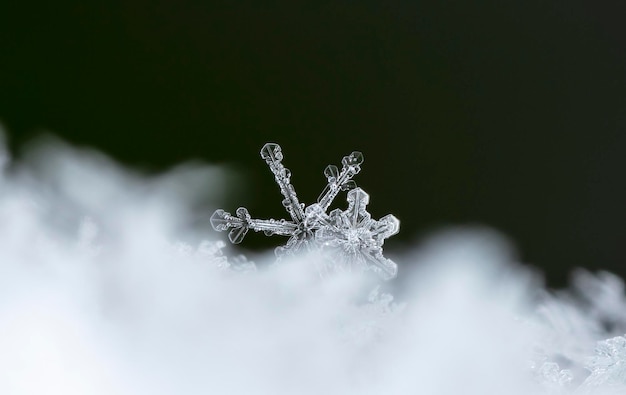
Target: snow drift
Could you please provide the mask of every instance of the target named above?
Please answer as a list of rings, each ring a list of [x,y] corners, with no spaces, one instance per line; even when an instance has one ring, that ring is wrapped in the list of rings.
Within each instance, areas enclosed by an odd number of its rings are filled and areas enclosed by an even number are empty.
[[[227,169],[188,163],[156,176],[126,169],[97,151],[74,148],[50,138],[35,145],[17,162],[0,146],[0,394],[411,394],[508,394],[609,393],[626,389],[626,348],[622,337],[626,321],[622,280],[608,274],[579,273],[571,290],[554,293],[544,290],[539,273],[517,263],[511,244],[494,230],[483,228],[454,228],[415,243],[410,251],[395,254],[400,279],[382,285],[365,275],[344,273],[321,279],[316,272],[316,255],[302,256],[275,265],[272,253],[255,257],[256,265],[236,257],[239,252],[224,248],[205,216],[218,205],[233,175]]]

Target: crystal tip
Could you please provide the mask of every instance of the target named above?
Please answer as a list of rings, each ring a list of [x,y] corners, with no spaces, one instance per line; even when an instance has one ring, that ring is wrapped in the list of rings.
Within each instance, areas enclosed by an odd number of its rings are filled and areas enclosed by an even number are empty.
[[[222,231],[228,228],[227,224],[228,222],[225,218],[225,217],[227,213],[222,209],[217,209],[212,215],[210,218],[210,222],[213,228],[217,231]]]
[[[345,157],[344,157],[342,162],[346,165],[351,165],[353,166],[360,165],[364,162],[364,158],[363,154],[359,151],[353,151],[349,156]]]
[[[265,160],[278,160],[278,161],[282,160],[282,151],[280,146],[276,143],[266,143],[262,148],[260,153],[261,158]]]

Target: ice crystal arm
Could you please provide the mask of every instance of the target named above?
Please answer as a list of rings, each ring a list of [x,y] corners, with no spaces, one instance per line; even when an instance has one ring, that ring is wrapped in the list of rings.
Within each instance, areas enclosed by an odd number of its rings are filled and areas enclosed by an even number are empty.
[[[266,143],[262,148],[260,152],[261,157],[265,160],[273,174],[282,194],[285,198],[282,203],[292,218],[295,223],[300,223],[304,221],[305,216],[303,207],[299,202],[294,188],[290,183],[290,178],[291,174],[289,170],[282,165],[283,154],[279,145],[275,143]]]
[[[297,227],[293,222],[282,220],[276,220],[272,219],[266,220],[252,219],[248,212],[244,207],[239,207],[236,212],[237,216],[234,216],[227,212],[221,209],[216,210],[212,216],[210,221],[214,229],[220,231],[224,231],[230,229],[229,235],[229,239],[233,244],[237,244],[241,242],[249,229],[256,231],[262,231],[267,235],[277,234],[282,235],[292,235],[295,231]]]
[[[360,188],[357,188],[350,191],[347,196],[348,205],[348,209],[346,210],[349,214],[349,219],[352,226],[357,226],[362,220],[370,218],[370,214],[366,211],[366,207],[369,202],[369,194],[368,194]]]
[[[369,267],[383,279],[388,280],[396,277],[397,273],[397,264],[390,259],[386,258],[382,255],[382,249],[378,248],[368,250],[363,256],[367,262]]]
[[[391,237],[399,232],[400,221],[392,214],[388,214],[377,221],[372,228],[373,238],[381,245],[383,244],[385,239]]]
[[[341,190],[350,190],[356,187],[356,184],[351,179],[352,177],[360,172],[360,166],[364,160],[362,153],[354,150],[349,156],[344,157],[342,161],[343,167],[340,173],[336,166],[332,165],[327,166],[324,173],[328,181],[327,185],[318,199],[318,202],[324,211],[328,209],[334,199]]]

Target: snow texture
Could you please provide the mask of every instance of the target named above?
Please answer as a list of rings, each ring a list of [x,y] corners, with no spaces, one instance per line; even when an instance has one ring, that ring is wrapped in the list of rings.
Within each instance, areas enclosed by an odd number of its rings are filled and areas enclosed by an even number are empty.
[[[512,246],[501,234],[487,228],[456,228],[416,241],[410,250],[396,257],[401,269],[397,279],[381,283],[357,272],[338,271],[321,279],[315,267],[318,261],[328,259],[332,250],[290,254],[277,266],[271,254],[256,256],[254,264],[237,257],[235,247],[213,240],[207,217],[198,226],[198,218],[221,199],[226,183],[235,176],[224,168],[186,164],[159,175],[147,175],[121,167],[98,152],[74,148],[48,138],[32,147],[18,162],[0,147],[0,294],[0,394],[36,394],[164,394],[414,394],[431,395],[626,394],[626,352],[623,280],[607,273],[577,272],[572,288],[551,293],[544,289],[538,272],[518,263]]]

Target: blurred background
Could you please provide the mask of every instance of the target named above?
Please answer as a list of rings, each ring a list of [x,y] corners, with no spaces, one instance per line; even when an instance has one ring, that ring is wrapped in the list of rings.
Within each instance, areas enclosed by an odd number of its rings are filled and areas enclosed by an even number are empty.
[[[447,226],[481,224],[496,227],[515,241],[522,261],[543,269],[551,285],[561,286],[575,267],[609,270],[626,276],[626,190],[623,173],[626,168],[626,2],[533,0],[517,1],[283,1],[127,0],[100,2],[3,2],[0,6],[0,122],[5,125],[13,154],[18,156],[30,140],[48,131],[74,144],[94,147],[133,167],[154,173],[189,159],[230,165],[239,170],[244,184],[223,206],[229,211],[244,204],[254,216],[284,218],[280,194],[258,152],[266,141],[281,143],[300,201],[313,202],[325,184],[323,168],[355,150],[363,151],[366,163],[355,181],[371,195],[369,210],[376,218],[391,212],[402,220],[402,231],[387,242],[387,251],[399,251],[434,230]],[[283,240],[252,233],[245,242],[250,249],[280,245]]]

